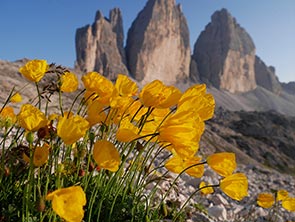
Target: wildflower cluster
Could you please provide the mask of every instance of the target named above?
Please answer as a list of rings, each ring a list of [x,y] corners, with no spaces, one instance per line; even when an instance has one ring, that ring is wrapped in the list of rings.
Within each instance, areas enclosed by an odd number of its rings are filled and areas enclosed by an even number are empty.
[[[257,205],[266,209],[274,207],[274,208],[279,206],[280,205],[286,210],[288,211],[295,212],[295,197],[290,196],[287,190],[279,190],[272,193],[266,193],[268,192],[258,194],[257,199]]]
[[[10,103],[22,102],[21,95],[13,90],[2,107],[0,113],[0,120],[4,135],[1,144],[1,173],[0,177],[1,191],[0,201],[10,203],[1,207],[5,219],[15,222],[20,215],[22,221],[60,221],[60,217],[67,221],[147,221],[160,218],[159,207],[165,200],[165,195],[159,204],[154,201],[156,189],[147,194],[145,189],[148,184],[150,176],[159,173],[159,168],[178,174],[186,173],[193,177],[201,178],[204,173],[204,165],[207,164],[221,176],[219,184],[207,184],[203,181],[195,192],[213,193],[213,187],[219,187],[227,195],[236,200],[241,200],[247,195],[248,185],[246,176],[242,173],[235,173],[236,167],[235,153],[217,153],[205,158],[198,154],[200,140],[205,128],[205,121],[213,117],[215,102],[211,94],[206,93],[206,86],[202,84],[192,86],[184,92],[173,86],[167,86],[158,80],[148,83],[140,91],[136,83],[125,75],[119,74],[115,84],[97,72],[89,72],[81,77],[85,89],[78,91],[71,107],[65,107],[62,102],[63,93],[76,92],[79,84],[76,75],[66,70],[50,65],[44,60],[32,60],[19,69],[20,73],[30,81],[35,83],[39,101],[35,104],[22,104],[16,115]],[[59,97],[59,111],[52,114],[48,108],[49,100],[44,99],[39,88],[39,83],[45,75],[57,75],[56,91]],[[160,165],[155,165],[154,161],[162,153],[166,153]]]

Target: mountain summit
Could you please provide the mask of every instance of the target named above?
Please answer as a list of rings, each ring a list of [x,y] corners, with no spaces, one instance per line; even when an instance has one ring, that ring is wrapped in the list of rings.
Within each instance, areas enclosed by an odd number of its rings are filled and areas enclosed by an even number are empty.
[[[149,82],[155,79],[158,79],[170,84],[174,84],[181,79],[187,79],[189,74],[190,55],[189,32],[186,20],[182,12],[180,5],[176,5],[175,0],[149,0],[143,10],[139,13],[128,32],[126,51],[129,70],[132,77],[144,83]]]
[[[256,88],[255,73],[254,67],[255,61],[255,46],[250,36],[235,20],[226,9],[223,9],[214,13],[211,18],[211,22],[206,27],[204,31],[200,35],[195,44],[192,59],[197,63],[200,79],[204,82],[212,84],[215,87],[219,89],[224,89],[232,93],[241,92],[246,92]],[[192,73],[190,74],[193,76],[196,74]]]

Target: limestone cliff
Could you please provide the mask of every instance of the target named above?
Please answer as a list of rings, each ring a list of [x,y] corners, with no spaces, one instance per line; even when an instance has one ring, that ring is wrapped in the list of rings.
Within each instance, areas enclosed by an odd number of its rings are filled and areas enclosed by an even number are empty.
[[[175,83],[188,78],[189,74],[190,57],[189,32],[186,20],[182,12],[180,5],[176,5],[175,0],[149,0],[143,10],[138,15],[128,32],[126,51],[128,66],[130,73],[135,79],[144,83],[157,79],[164,81],[167,84],[175,84]]]
[[[235,20],[226,9],[223,9],[214,13],[211,18],[211,22],[206,26],[205,30],[201,33],[194,46],[194,50],[192,58],[197,64],[200,77],[201,80],[214,86],[219,89],[224,89],[232,93],[241,92],[246,92],[256,88],[255,73],[254,67],[255,61],[255,46],[250,36]],[[197,73],[191,72],[191,79],[194,79],[195,74]]]
[[[258,56],[256,56],[255,61],[255,77],[257,85],[259,85],[268,90],[276,94],[278,94],[281,92],[282,88],[282,87],[275,73],[275,68],[271,66],[268,67]]]
[[[125,52],[123,46],[124,36],[123,31],[122,18],[121,13],[119,9],[113,9],[110,13],[110,19],[105,18],[100,11],[97,12],[94,23],[90,26],[90,25],[77,29],[75,41],[76,41],[76,68],[77,68],[84,72],[96,71],[109,78],[113,80],[115,79],[118,73],[123,73],[127,75],[128,71],[125,64]]]

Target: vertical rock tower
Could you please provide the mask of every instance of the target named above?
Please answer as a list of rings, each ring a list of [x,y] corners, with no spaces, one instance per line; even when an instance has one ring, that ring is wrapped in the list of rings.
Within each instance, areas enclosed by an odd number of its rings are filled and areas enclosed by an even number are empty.
[[[174,84],[179,81],[187,79],[189,75],[190,55],[189,32],[186,20],[182,12],[180,5],[176,5],[175,0],[149,0],[143,10],[138,15],[128,32],[126,51],[128,67],[132,77],[143,83],[149,82],[155,79],[159,79],[167,84]]]
[[[122,19],[120,9],[116,8],[110,11],[110,19],[106,19],[99,10],[96,14],[95,20],[92,26],[88,25],[84,27],[77,29],[76,34],[75,40],[76,44],[76,68],[77,68],[84,72],[96,71],[109,78],[112,80],[116,79],[118,73],[129,74],[125,64],[126,59],[125,56],[125,51],[123,46],[124,38]]]
[[[190,74],[191,79],[196,79],[196,75],[199,75],[201,80],[206,83],[208,83],[219,89],[224,89],[233,93],[250,91],[256,88],[255,71],[255,46],[250,36],[235,20],[226,9],[223,9],[214,13],[211,18],[211,22],[206,27],[204,31],[202,32],[194,46],[194,50],[192,58],[197,65],[199,74],[192,72]]]

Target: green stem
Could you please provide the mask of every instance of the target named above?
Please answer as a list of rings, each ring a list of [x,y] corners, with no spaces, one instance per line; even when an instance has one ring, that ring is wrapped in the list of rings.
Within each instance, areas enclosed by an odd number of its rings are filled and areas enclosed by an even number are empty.
[[[41,111],[41,96],[38,84],[36,81],[35,85],[37,90],[38,96],[38,107]]]
[[[213,187],[211,188],[218,187],[219,187],[219,183],[218,185],[208,185],[200,188],[193,192],[186,200],[178,212],[175,217],[174,217],[172,222],[175,222],[178,217],[179,217],[183,210],[186,206],[187,204],[196,193],[203,189]]]

